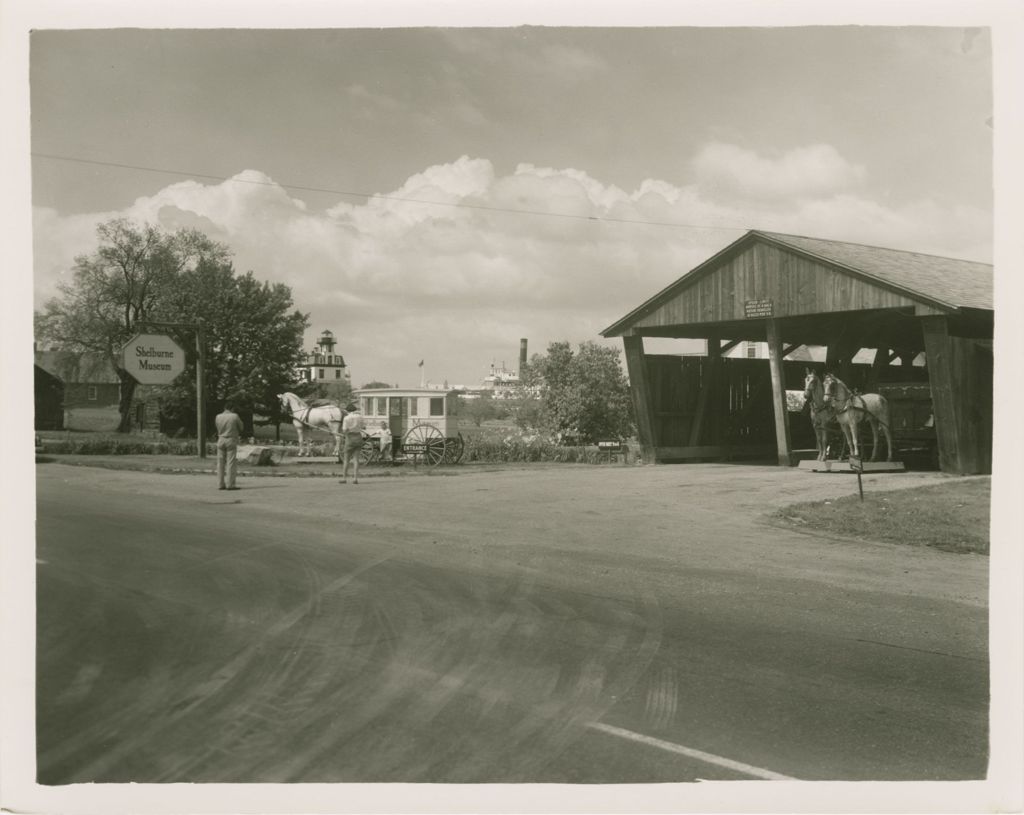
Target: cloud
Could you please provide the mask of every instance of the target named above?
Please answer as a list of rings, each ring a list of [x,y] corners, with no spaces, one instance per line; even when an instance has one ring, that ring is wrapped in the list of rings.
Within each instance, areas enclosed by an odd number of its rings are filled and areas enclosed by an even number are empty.
[[[236,269],[291,286],[297,308],[312,315],[309,343],[324,327],[335,331],[358,384],[375,378],[408,384],[418,382],[417,360],[426,357],[428,377],[471,384],[484,375],[491,361],[516,361],[519,337],[529,338],[532,351],[541,351],[550,341],[596,339],[599,331],[752,227],[984,260],[991,250],[991,214],[964,207],[948,208],[927,199],[895,208],[857,191],[864,172],[829,147],[796,148],[772,161],[727,145],[710,145],[693,160],[703,170],[693,185],[679,186],[655,178],[627,191],[573,168],[560,169],[523,164],[502,176],[487,159],[466,156],[416,172],[397,188],[363,200],[341,200],[325,211],[314,211],[265,174],[251,169],[216,185],[182,181],[136,201],[123,212],[68,216],[43,208],[35,210],[35,275],[37,307],[72,266],[74,256],[95,249],[95,225],[117,215],[170,228],[197,227],[233,249]],[[738,186],[752,166],[758,172],[746,187],[732,191],[725,181]],[[724,182],[709,190],[711,178]]]
[[[544,63],[542,72],[546,76],[557,76],[569,81],[579,81],[596,77],[606,72],[608,67],[605,61],[597,55],[580,48],[558,44],[553,44],[542,49],[541,56]]]
[[[764,157],[753,151],[730,144],[716,142],[706,145],[693,160],[692,165],[702,194],[715,199],[743,199],[757,201],[771,201],[818,197],[857,188],[864,179],[865,169],[844,159],[833,146],[821,144],[796,147],[774,158]]]

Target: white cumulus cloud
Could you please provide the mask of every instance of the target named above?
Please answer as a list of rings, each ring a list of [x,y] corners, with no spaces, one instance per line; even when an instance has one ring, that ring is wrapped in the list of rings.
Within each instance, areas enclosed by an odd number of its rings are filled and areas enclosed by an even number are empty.
[[[297,308],[312,315],[308,343],[325,327],[335,331],[357,384],[374,379],[412,384],[420,378],[415,362],[424,357],[429,378],[473,385],[494,360],[516,361],[519,337],[529,337],[532,351],[542,351],[550,341],[596,339],[599,331],[752,227],[985,260],[990,248],[990,214],[963,207],[949,209],[929,200],[892,208],[857,191],[864,172],[830,148],[797,148],[773,161],[733,148],[713,144],[693,159],[701,171],[689,187],[649,178],[627,191],[582,171],[522,165],[501,176],[487,159],[467,157],[423,169],[396,188],[363,201],[340,200],[325,211],[316,211],[261,172],[252,169],[220,183],[181,182],[139,199],[124,211],[64,216],[51,209],[35,210],[35,276],[37,307],[65,279],[75,256],[95,249],[95,225],[118,215],[175,229],[195,226],[233,249],[236,269],[291,286]],[[739,185],[753,167],[757,179],[733,193],[725,182]]]
[[[831,145],[819,144],[796,147],[778,156],[768,157],[732,144],[714,142],[705,146],[693,160],[692,165],[702,194],[718,199],[741,198],[760,200],[785,200],[795,198],[809,198],[843,192],[857,187],[864,179],[865,169],[848,161]]]

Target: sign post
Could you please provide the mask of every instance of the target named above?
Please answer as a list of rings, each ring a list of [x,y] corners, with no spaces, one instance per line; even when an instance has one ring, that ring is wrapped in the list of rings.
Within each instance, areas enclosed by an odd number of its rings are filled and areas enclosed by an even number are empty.
[[[860,457],[856,457],[851,454],[849,458],[849,462],[850,468],[856,472],[860,500],[863,501],[864,499],[862,484],[862,473],[863,469],[862,460]]]
[[[185,352],[171,337],[161,334],[138,333],[122,347],[123,368],[141,384],[167,385],[185,370]],[[137,324],[160,328],[184,328],[196,331],[196,349],[197,439],[198,455],[201,460],[206,458],[205,432],[206,422],[205,397],[205,326],[202,322],[194,323],[170,323],[143,321]]]
[[[199,458],[206,459],[205,431],[206,426],[205,377],[206,358],[205,325],[201,322],[196,325],[197,362],[196,371],[197,415],[197,439]]]

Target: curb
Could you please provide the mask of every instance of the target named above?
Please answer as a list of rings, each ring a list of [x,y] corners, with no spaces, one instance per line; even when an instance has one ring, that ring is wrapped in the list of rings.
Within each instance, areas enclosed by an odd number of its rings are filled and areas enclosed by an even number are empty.
[[[69,457],[64,458],[51,455],[36,455],[36,464],[53,463],[69,466],[86,467],[113,470],[183,475],[216,476],[216,466],[183,466],[179,467],[162,464],[151,464],[135,461],[119,461],[112,459],[89,460],[84,457]],[[341,466],[337,470],[305,469],[298,471],[284,471],[278,466],[256,468],[241,466],[236,475],[241,478],[253,477],[258,478],[341,478]],[[459,472],[422,468],[400,472],[398,467],[392,470],[377,472],[360,469],[360,479],[367,478],[421,477],[456,476]]]

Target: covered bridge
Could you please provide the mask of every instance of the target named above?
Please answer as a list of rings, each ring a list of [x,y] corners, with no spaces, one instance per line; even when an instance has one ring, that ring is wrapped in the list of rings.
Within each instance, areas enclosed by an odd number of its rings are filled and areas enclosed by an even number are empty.
[[[952,473],[991,472],[993,333],[993,272],[992,265],[857,244],[752,230],[600,332],[606,337],[622,337],[644,459],[656,462],[772,457],[781,464],[792,465],[799,443],[814,447],[809,420],[787,409],[787,391],[801,391],[806,366],[832,371],[855,389],[885,393],[893,401],[914,393],[912,410],[894,411],[898,447],[931,435],[941,470]],[[644,337],[704,339],[707,347],[702,355],[646,354]],[[769,359],[729,359],[728,351],[741,342],[766,342]],[[816,363],[786,359],[806,346],[824,348],[824,359]]]

